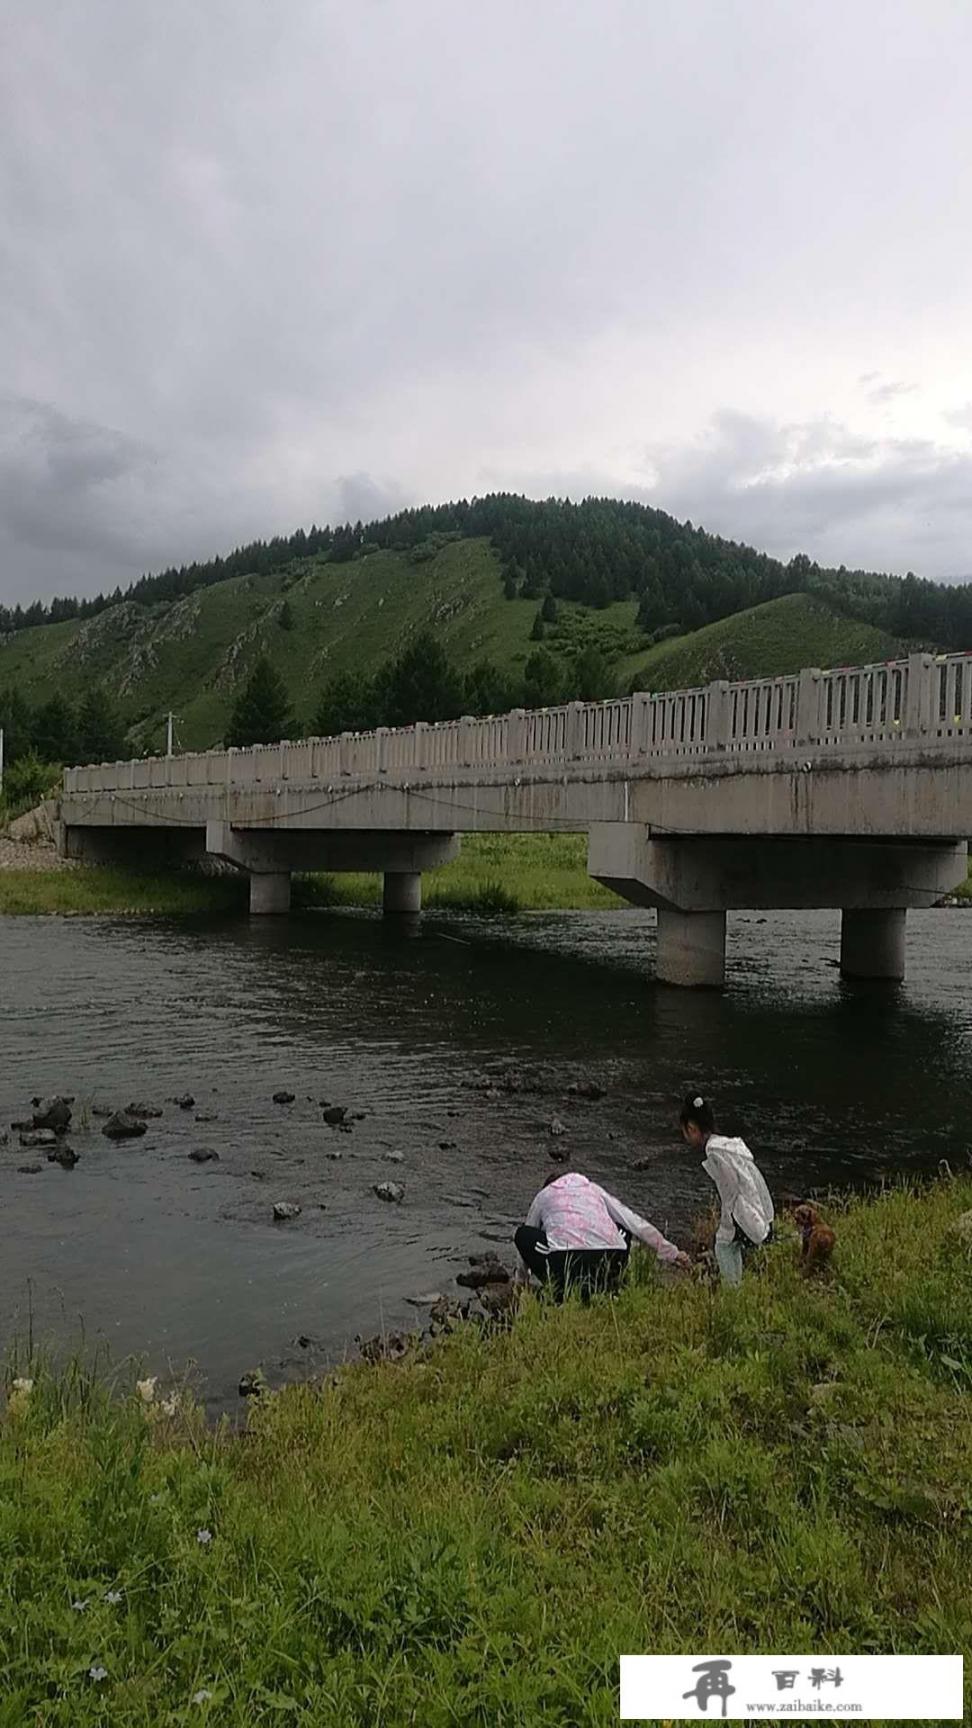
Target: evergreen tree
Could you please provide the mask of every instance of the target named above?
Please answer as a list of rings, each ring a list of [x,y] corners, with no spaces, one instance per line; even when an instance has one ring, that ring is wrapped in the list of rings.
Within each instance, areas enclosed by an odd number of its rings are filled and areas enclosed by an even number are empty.
[[[538,610],[534,620],[530,635],[531,641],[543,641],[545,633],[542,611]]]
[[[564,699],[565,685],[564,669],[559,661],[549,650],[540,647],[527,660],[524,672],[524,705],[529,708],[556,706]]]
[[[36,753],[43,762],[70,765],[79,759],[78,717],[64,696],[57,694],[36,710],[33,723],[33,742]]]
[[[558,607],[553,593],[548,593],[543,602],[540,615],[544,623],[551,624],[556,623],[558,619]]]
[[[430,722],[458,718],[462,712],[464,691],[461,675],[449,659],[445,649],[432,631],[424,631],[391,663],[382,670],[378,682],[384,725],[405,726],[421,720]]]
[[[0,692],[0,728],[4,733],[4,754],[6,763],[12,763],[32,749],[33,719],[28,705],[19,690],[12,688]]]
[[[278,624],[281,629],[289,632],[293,630],[294,626],[294,615],[291,607],[289,601],[285,599],[281,607],[277,617]]]
[[[465,680],[464,711],[473,715],[504,714],[521,703],[522,691],[514,679],[488,661],[482,661],[475,666]]]
[[[380,722],[374,681],[352,672],[346,672],[338,675],[324,690],[314,722],[315,734],[322,737],[334,736],[344,732],[370,731]]]
[[[616,692],[608,660],[602,651],[593,644],[588,644],[578,656],[569,679],[571,698],[587,701],[600,701],[613,696]]]
[[[227,747],[243,747],[251,745],[276,743],[285,738],[293,723],[286,688],[282,679],[266,656],[260,656],[246,684],[234,704],[225,740]]]
[[[77,716],[77,755],[80,763],[96,763],[118,761],[130,754],[125,735],[125,728],[115,704],[100,684],[92,685],[82,699]]]

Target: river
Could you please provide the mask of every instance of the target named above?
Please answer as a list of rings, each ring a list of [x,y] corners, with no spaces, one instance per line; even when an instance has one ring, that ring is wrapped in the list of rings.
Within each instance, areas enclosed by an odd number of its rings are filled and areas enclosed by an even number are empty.
[[[972,912],[942,910],[909,914],[908,982],[898,990],[842,985],[837,974],[838,916],[828,913],[737,914],[729,923],[730,988],[723,994],[677,992],[652,983],[653,915],[631,911],[539,914],[503,921],[427,915],[416,930],[367,914],[309,914],[278,921],[0,918],[0,1128],[27,1114],[33,1094],[74,1094],[76,1167],[68,1171],[21,1147],[14,1132],[0,1152],[0,1326],[7,1348],[17,1338],[140,1358],[149,1372],[179,1372],[191,1361],[200,1394],[212,1410],[234,1406],[240,1372],[262,1363],[272,1384],[304,1375],[352,1349],[354,1335],[418,1322],[408,1296],[432,1290],[455,1292],[454,1277],[468,1255],[495,1244],[501,1254],[558,1149],[678,1239],[709,1198],[708,1182],[674,1130],[676,1101],[688,1085],[702,1086],[720,1106],[720,1127],[745,1133],[776,1192],[876,1180],[884,1173],[966,1163],[972,1072]],[[90,1106],[144,1100],[164,1108],[139,1142],[107,1141]],[[543,1093],[477,1090],[472,1081],[510,1066],[547,1087]],[[321,1123],[321,1098],[365,1113],[348,1134]],[[607,1087],[598,1103],[569,1097],[569,1083],[588,1077]],[[402,1205],[383,1203],[371,1190],[382,1179],[405,1185]],[[298,1202],[300,1217],[274,1224],[273,1201]],[[187,1154],[200,1145],[216,1149],[219,1160],[197,1166]],[[554,1141],[546,1124],[556,1115],[568,1132]],[[187,1112],[172,1101],[188,1090],[197,1104]],[[281,1088],[297,1095],[292,1105],[271,1102]]]

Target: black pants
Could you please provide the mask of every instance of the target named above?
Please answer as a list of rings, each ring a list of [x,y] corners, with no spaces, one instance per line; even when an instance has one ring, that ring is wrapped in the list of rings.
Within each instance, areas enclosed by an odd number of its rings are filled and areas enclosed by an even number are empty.
[[[616,1291],[628,1263],[629,1243],[618,1249],[585,1249],[547,1250],[545,1232],[522,1224],[515,1232],[515,1245],[528,1269],[550,1288],[559,1302],[569,1290],[575,1290],[585,1298],[597,1291]]]

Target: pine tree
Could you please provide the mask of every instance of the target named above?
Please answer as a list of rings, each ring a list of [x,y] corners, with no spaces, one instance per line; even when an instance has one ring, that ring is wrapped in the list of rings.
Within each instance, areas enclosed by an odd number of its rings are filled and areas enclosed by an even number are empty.
[[[294,627],[294,615],[291,607],[289,601],[285,599],[277,615],[277,623],[281,629],[290,632]]]
[[[334,736],[344,732],[370,731],[379,723],[374,681],[361,674],[346,672],[338,675],[324,690],[314,722],[315,734],[322,737]]]
[[[245,747],[250,745],[277,743],[285,737],[292,724],[292,720],[286,688],[283,681],[266,656],[260,656],[233,708],[225,740],[227,747]]]
[[[79,757],[78,717],[64,696],[58,693],[36,710],[33,722],[33,742],[36,753],[43,762],[70,765],[75,763]]]
[[[80,704],[77,723],[77,754],[81,763],[98,763],[116,761],[124,758],[129,752],[122,720],[113,702],[101,685],[95,684],[87,691]]]
[[[558,607],[553,593],[548,593],[543,602],[540,615],[544,623],[552,624],[557,622],[558,618]]]
[[[431,631],[424,631],[379,675],[378,684],[384,723],[391,726],[407,726],[418,720],[431,722],[459,718],[463,704],[463,682],[457,668],[451,663],[443,646]]]
[[[544,624],[541,610],[538,610],[535,616],[530,635],[531,641],[542,641],[545,634]]]

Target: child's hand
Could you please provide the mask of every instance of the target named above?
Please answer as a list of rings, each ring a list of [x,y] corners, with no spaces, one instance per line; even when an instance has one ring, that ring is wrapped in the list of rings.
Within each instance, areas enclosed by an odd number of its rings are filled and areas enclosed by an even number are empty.
[[[691,1257],[684,1251],[679,1251],[675,1259],[672,1263],[678,1268],[686,1271],[691,1270],[693,1263]]]

